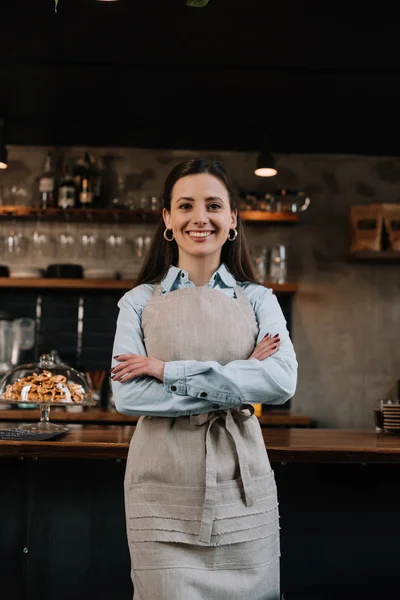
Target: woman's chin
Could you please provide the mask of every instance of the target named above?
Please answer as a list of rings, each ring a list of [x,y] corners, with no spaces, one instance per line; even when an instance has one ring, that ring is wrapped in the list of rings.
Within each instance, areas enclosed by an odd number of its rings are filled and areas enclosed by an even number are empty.
[[[199,244],[194,247],[192,245],[182,248],[188,255],[197,256],[204,256],[213,255],[217,252],[221,252],[221,248],[214,245],[207,246],[206,244]]]

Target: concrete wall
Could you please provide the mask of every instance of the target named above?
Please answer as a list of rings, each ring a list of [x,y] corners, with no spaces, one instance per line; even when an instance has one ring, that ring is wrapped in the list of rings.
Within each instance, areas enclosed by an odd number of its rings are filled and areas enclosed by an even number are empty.
[[[372,408],[376,399],[393,396],[396,379],[400,379],[400,267],[395,265],[355,264],[346,261],[349,245],[348,209],[351,204],[377,202],[400,202],[400,159],[337,155],[281,155],[277,157],[279,173],[276,178],[265,180],[253,176],[256,155],[251,153],[170,151],[112,148],[93,148],[95,156],[110,154],[117,155],[116,168],[121,176],[129,174],[131,190],[139,193],[160,194],[165,176],[172,166],[185,158],[199,155],[220,159],[232,173],[242,189],[261,193],[281,186],[307,191],[313,196],[310,208],[300,215],[299,224],[293,227],[271,226],[246,226],[250,244],[270,246],[279,241],[288,246],[289,279],[299,281],[300,290],[293,300],[293,338],[299,361],[299,378],[298,389],[292,404],[294,411],[315,417],[319,426],[338,427],[372,427]],[[42,168],[46,148],[10,147],[10,169],[0,174],[0,184],[6,204],[10,186],[18,181],[27,187],[29,201],[35,200],[37,175]],[[133,233],[152,231],[152,226],[130,226]],[[82,152],[79,148],[59,149],[71,156]]]

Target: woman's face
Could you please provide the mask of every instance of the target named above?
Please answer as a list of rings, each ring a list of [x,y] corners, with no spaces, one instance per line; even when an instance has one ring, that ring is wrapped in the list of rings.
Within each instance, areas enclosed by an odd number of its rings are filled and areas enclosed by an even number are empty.
[[[193,256],[208,256],[220,253],[223,245],[226,241],[231,228],[235,228],[237,223],[236,212],[231,211],[228,192],[224,184],[217,178],[209,174],[195,174],[183,177],[177,181],[172,190],[171,201],[171,213],[163,209],[163,216],[166,227],[172,229],[181,257],[183,253]]]

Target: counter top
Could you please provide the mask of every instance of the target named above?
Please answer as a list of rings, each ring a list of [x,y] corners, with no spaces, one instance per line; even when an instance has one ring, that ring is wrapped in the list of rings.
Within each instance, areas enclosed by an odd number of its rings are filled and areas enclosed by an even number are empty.
[[[389,434],[377,434],[372,430],[348,429],[275,429],[263,428],[262,432],[271,462],[346,463],[400,463],[400,437]],[[43,442],[0,441],[0,457],[76,458],[93,459],[113,459],[122,460],[126,459],[130,440],[135,428],[130,425],[85,425],[71,424],[69,432],[53,441]],[[7,427],[18,427],[18,423],[9,422]]]
[[[67,423],[126,424],[135,425],[139,417],[137,416],[128,416],[120,413],[113,409],[77,407],[78,411],[69,407],[53,407],[51,410],[51,421]],[[287,410],[272,409],[267,411],[259,417],[260,424],[263,426],[311,427],[313,423],[311,418],[305,415],[294,414]],[[15,409],[0,409],[0,421],[17,421],[34,422],[39,420],[40,414],[38,409]]]

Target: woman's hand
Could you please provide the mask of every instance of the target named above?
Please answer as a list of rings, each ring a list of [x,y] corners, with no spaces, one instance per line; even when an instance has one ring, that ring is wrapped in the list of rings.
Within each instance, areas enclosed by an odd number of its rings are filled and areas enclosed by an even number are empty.
[[[263,360],[271,356],[277,352],[279,348],[280,343],[280,339],[279,334],[277,334],[271,338],[269,334],[266,334],[262,340],[257,345],[252,353],[249,357],[249,359],[255,358],[259,360]]]
[[[147,375],[158,379],[163,382],[165,362],[157,359],[135,354],[124,354],[113,357],[120,363],[111,370],[111,378],[115,381],[123,383],[130,381],[136,377]]]

